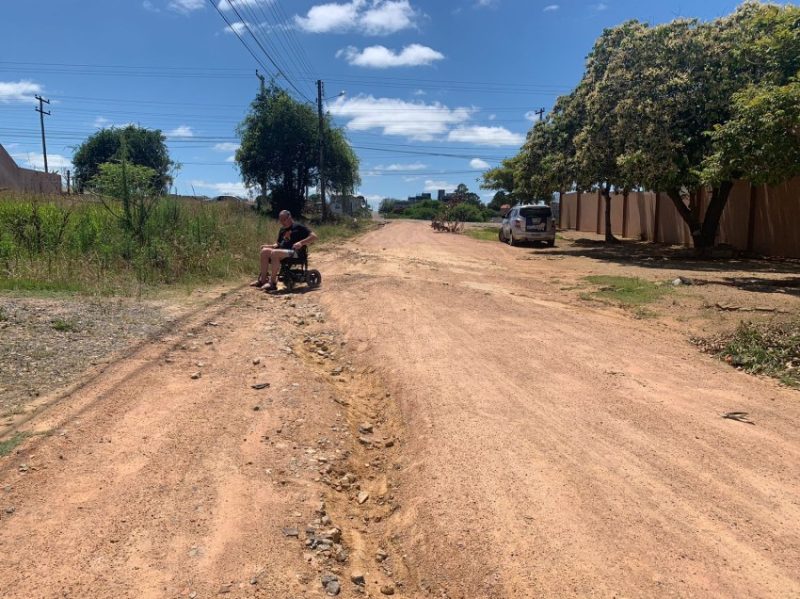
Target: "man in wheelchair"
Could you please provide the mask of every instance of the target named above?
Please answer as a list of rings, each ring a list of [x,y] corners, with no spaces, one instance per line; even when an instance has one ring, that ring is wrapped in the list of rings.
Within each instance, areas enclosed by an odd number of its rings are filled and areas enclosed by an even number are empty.
[[[272,245],[262,245],[260,252],[260,271],[258,279],[250,285],[268,291],[273,291],[277,289],[277,279],[281,266],[281,261],[288,259],[304,258],[307,252],[306,247],[315,241],[317,237],[310,229],[303,225],[294,221],[291,214],[288,210],[284,210],[279,213],[278,219],[281,226],[276,243]]]

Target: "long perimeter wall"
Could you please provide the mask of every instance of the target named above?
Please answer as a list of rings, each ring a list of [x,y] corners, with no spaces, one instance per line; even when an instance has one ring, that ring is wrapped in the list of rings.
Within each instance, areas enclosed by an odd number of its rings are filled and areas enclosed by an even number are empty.
[[[18,167],[16,163],[0,144],[0,191],[6,190],[20,193],[43,194],[48,195],[62,193],[62,180],[60,175],[51,173],[45,173]]]
[[[745,182],[737,182],[732,191],[721,220],[717,240],[717,244],[728,244],[740,250],[764,255],[800,258],[800,177],[778,186],[755,186]],[[668,195],[651,192],[630,192],[626,203],[621,193],[612,196],[612,229],[615,235],[671,244],[691,245],[690,232]],[[561,228],[600,233],[605,232],[605,212],[603,199],[598,192],[580,193],[573,192],[562,195],[560,222]],[[700,202],[701,214],[707,209],[709,197],[701,193]]]

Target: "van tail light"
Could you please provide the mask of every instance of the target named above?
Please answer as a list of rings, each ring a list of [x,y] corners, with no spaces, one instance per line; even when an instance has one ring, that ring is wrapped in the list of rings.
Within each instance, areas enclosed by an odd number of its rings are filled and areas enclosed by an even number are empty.
[[[523,222],[521,218],[515,218],[514,221],[515,226],[518,228],[520,228],[521,227]]]

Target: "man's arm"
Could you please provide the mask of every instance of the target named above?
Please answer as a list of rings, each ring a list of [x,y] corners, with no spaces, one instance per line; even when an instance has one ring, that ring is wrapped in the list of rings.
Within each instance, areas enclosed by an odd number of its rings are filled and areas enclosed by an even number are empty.
[[[309,230],[306,238],[301,240],[294,244],[293,249],[296,251],[301,249],[302,247],[307,246],[316,241],[317,237],[313,231]]]

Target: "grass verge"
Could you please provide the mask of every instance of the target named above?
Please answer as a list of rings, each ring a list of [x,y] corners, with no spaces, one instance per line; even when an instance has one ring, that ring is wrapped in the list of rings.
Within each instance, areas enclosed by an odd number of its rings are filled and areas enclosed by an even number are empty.
[[[475,239],[490,241],[498,241],[499,228],[479,227],[481,228],[469,228],[464,231],[466,235]]]
[[[582,299],[593,299],[621,305],[625,307],[636,307],[655,302],[673,290],[670,286],[651,282],[640,278],[616,276],[599,275],[585,277],[588,282],[601,287],[600,289],[582,295]]]
[[[691,340],[704,351],[713,355],[733,366],[751,374],[761,374],[776,378],[788,386],[800,389],[800,320],[780,323],[758,324],[750,322],[742,322],[733,333],[706,339]]]
[[[9,454],[31,434],[21,432],[17,433],[8,439],[4,441],[0,441],[0,457],[3,457]]]

